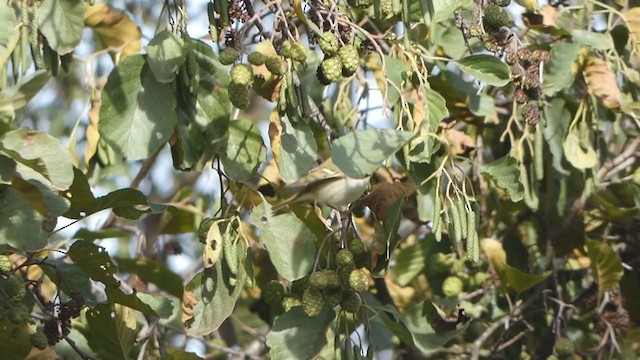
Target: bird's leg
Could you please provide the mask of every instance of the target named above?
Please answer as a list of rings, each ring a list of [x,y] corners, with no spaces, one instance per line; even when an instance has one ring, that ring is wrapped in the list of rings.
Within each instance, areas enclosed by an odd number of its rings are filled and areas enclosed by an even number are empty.
[[[341,221],[341,234],[340,238],[341,242],[341,248],[345,248],[348,240],[349,231],[349,227],[352,226],[355,228],[355,224],[353,222],[352,214],[349,208],[346,210],[340,211]]]

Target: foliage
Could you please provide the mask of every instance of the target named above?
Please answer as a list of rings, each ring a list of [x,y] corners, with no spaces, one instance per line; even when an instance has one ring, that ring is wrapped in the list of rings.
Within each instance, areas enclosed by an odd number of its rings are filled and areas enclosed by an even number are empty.
[[[0,0],[0,259],[0,352],[4,358],[163,359],[223,358],[228,355],[275,359],[370,358],[390,350],[394,358],[638,358],[640,307],[634,299],[640,296],[640,171],[637,165],[640,143],[640,9],[638,1],[579,0],[569,7],[565,1],[503,0],[306,0],[278,1],[218,0],[202,3],[140,1],[118,10],[108,3],[74,0]]]

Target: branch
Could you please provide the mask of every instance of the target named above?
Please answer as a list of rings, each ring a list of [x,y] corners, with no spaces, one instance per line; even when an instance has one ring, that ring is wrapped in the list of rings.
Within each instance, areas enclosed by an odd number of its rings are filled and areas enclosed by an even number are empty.
[[[142,166],[130,184],[130,188],[137,189],[140,185],[140,184],[146,177],[153,166],[159,154],[163,147],[160,147],[155,153],[145,160]],[[117,222],[117,217],[112,210],[109,216],[105,222],[101,227],[101,229],[106,229],[111,227]]]
[[[600,169],[597,174],[597,178],[602,182],[609,180],[613,176],[624,169],[626,167],[632,165],[635,161],[637,156],[635,154],[637,150],[640,145],[640,138],[636,138],[630,142],[620,154],[616,157],[604,163]]]

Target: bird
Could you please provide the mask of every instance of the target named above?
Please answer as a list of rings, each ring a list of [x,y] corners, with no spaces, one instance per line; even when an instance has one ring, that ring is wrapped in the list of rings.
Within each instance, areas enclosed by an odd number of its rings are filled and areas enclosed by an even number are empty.
[[[329,158],[296,181],[285,186],[285,192],[293,195],[291,195],[280,203],[274,206],[274,210],[278,210],[293,203],[304,201],[316,201],[329,206],[339,211],[343,211],[347,210],[349,205],[359,199],[370,188],[370,174],[360,178],[352,178],[345,175]]]

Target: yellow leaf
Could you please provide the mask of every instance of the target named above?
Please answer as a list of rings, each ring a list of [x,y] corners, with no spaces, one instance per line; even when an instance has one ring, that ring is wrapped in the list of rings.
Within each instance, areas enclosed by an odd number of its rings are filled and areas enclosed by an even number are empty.
[[[587,61],[587,65],[583,72],[589,91],[593,94],[602,102],[604,106],[610,109],[619,109],[623,98],[616,79],[616,75],[610,70],[606,62],[596,57],[590,57]]]
[[[535,11],[538,7],[537,0],[515,0],[516,3],[524,7],[528,10],[531,11]]]
[[[119,52],[119,62],[131,55],[139,54],[141,49],[141,31],[130,19],[124,11],[116,10],[105,4],[97,4],[85,7],[85,26],[92,28],[101,49],[110,49]]]

